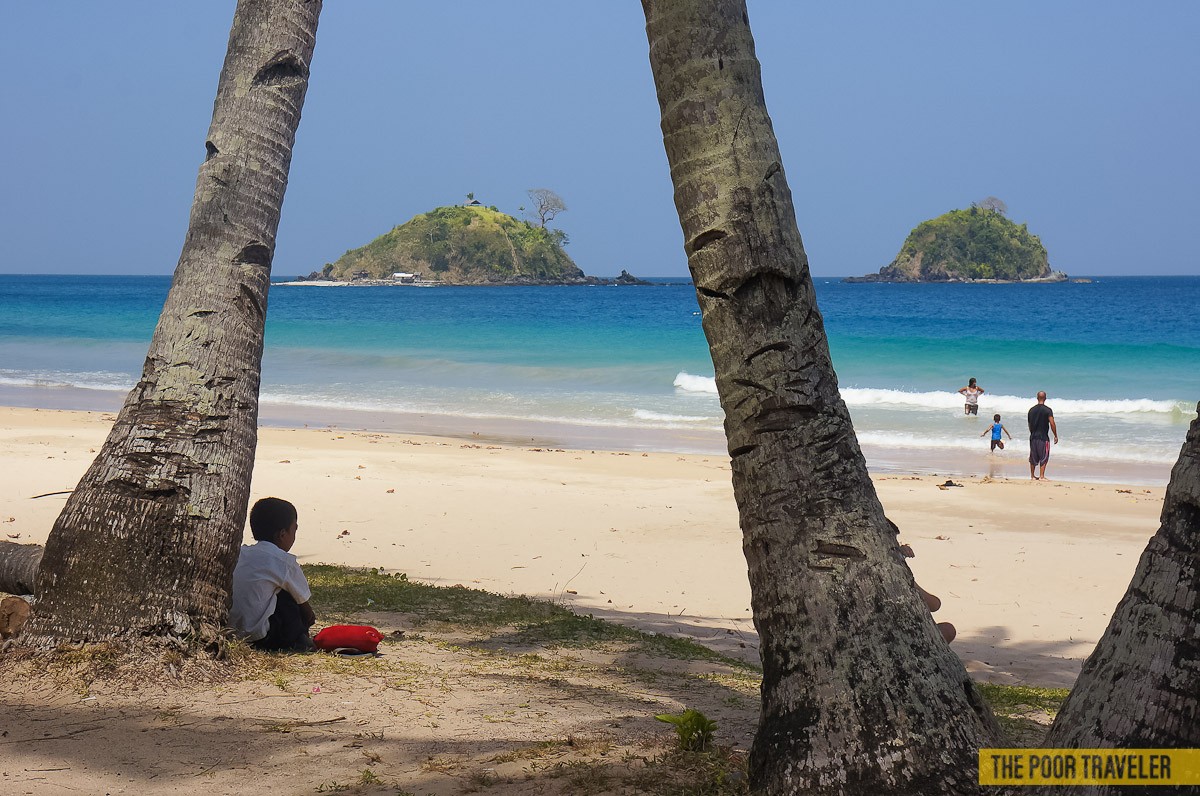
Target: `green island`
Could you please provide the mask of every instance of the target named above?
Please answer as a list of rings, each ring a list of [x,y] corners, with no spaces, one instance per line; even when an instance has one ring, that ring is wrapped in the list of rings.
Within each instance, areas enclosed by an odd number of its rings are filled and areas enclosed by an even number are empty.
[[[923,222],[911,231],[895,259],[876,274],[846,278],[846,282],[1059,282],[1068,280],[1065,274],[1051,269],[1046,250],[1038,237],[1030,232],[1025,224],[1018,225],[1005,216],[1003,202],[990,199],[965,209],[957,209]]]
[[[567,235],[562,231],[515,218],[492,207],[472,204],[435,208],[396,227],[359,248],[349,250],[338,259],[308,276],[307,280],[424,285],[536,285],[644,284],[624,271],[615,281],[585,275],[566,252]]]

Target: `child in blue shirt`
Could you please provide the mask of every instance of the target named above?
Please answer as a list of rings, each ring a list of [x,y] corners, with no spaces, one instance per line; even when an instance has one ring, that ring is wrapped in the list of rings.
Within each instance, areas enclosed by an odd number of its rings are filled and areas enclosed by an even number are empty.
[[[993,424],[979,436],[985,436],[990,433],[991,437],[990,452],[993,452],[998,446],[1002,451],[1004,448],[1004,443],[1001,438],[1002,433],[1007,434],[1009,439],[1012,439],[1011,435],[1001,422],[1001,416],[995,413]]]

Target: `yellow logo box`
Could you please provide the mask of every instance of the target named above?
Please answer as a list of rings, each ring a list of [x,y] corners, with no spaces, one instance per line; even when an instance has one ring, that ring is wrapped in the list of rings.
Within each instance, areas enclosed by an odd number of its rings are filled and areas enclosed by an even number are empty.
[[[1013,786],[1030,785],[1135,785],[1146,786],[1169,785],[1200,785],[1200,749],[980,749],[978,759],[980,784]]]

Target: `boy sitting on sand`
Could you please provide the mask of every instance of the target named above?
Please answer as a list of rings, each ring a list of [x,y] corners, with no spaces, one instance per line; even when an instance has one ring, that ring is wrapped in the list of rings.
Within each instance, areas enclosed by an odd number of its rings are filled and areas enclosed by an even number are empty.
[[[296,540],[298,526],[296,509],[290,502],[269,496],[256,502],[249,515],[249,522],[256,544],[242,546],[234,572],[230,626],[259,650],[311,651],[315,648],[307,630],[315,623],[315,615],[308,602],[312,593],[295,556],[289,553]]]

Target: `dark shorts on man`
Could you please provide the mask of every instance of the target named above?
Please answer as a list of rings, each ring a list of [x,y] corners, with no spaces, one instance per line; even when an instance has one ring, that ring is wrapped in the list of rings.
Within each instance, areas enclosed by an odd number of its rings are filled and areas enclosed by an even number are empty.
[[[1040,466],[1048,463],[1050,456],[1050,439],[1030,438],[1030,449],[1029,462],[1031,465]]]
[[[279,590],[275,612],[269,617],[269,628],[266,636],[253,642],[252,646],[257,649],[271,651],[310,651],[315,648],[308,634],[308,628],[300,609],[291,594],[284,590]]]

